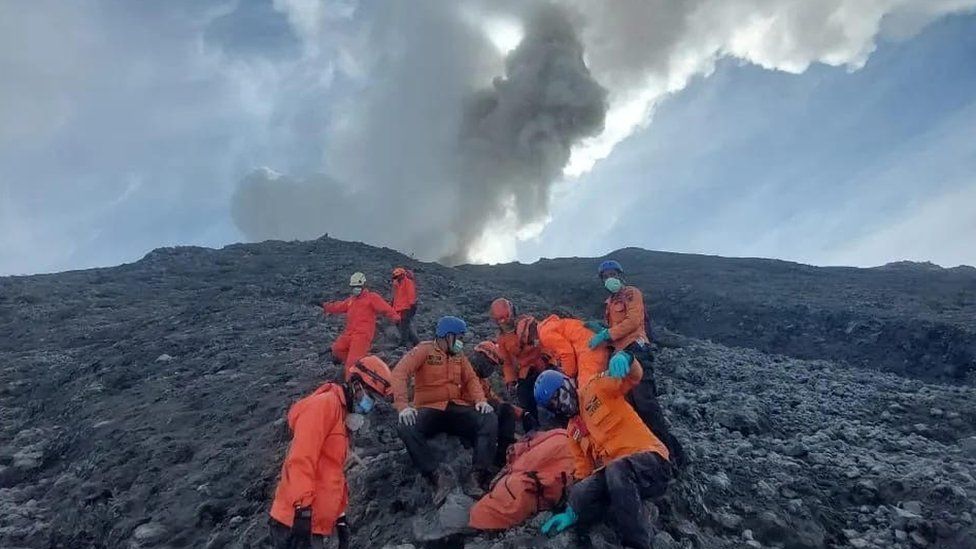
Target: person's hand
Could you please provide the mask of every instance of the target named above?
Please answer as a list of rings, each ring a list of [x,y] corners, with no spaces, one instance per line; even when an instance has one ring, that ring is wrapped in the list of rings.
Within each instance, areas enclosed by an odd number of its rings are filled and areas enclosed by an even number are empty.
[[[630,369],[632,358],[627,352],[619,351],[612,356],[609,365],[609,376],[616,379],[623,379],[628,373]]]
[[[482,401],[475,404],[475,409],[483,414],[489,414],[495,411],[493,408],[487,401]]]
[[[545,535],[557,534],[562,532],[577,522],[578,517],[571,507],[567,507],[564,512],[552,515],[541,527],[541,532]]]
[[[296,507],[290,535],[290,541],[296,547],[308,547],[311,545],[312,533],[312,514],[311,507]]]
[[[412,426],[416,424],[417,410],[410,406],[408,406],[399,412],[399,422],[404,425],[408,426]]]
[[[345,513],[342,514],[337,520],[335,524],[335,529],[338,540],[338,549],[349,549],[349,528]]]
[[[608,329],[603,329],[595,334],[590,340],[588,345],[590,349],[594,349],[603,343],[610,340],[610,334]]]

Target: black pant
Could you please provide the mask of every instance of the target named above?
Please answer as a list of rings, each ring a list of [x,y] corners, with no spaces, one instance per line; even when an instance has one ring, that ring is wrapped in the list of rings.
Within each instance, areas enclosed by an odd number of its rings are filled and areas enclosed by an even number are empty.
[[[512,404],[505,402],[494,401],[489,403],[494,407],[498,420],[498,444],[494,462],[496,466],[501,467],[506,463],[507,451],[511,444],[515,442],[516,418],[515,408]]]
[[[397,429],[416,468],[426,476],[431,476],[438,468],[438,461],[428,442],[428,438],[440,433],[445,433],[469,440],[473,447],[473,467],[475,471],[483,472],[488,471],[495,457],[498,441],[498,420],[495,413],[482,414],[473,407],[449,403],[444,411],[431,408],[419,408],[416,422],[412,427],[399,423]]]
[[[311,535],[311,544],[301,542],[296,544],[290,539],[291,529],[285,525],[270,517],[269,522],[269,530],[271,545],[272,549],[325,549],[325,536],[319,535]]]
[[[683,448],[678,440],[671,432],[669,423],[658,401],[654,372],[653,356],[650,351],[649,345],[641,345],[634,343],[625,349],[641,364],[643,375],[641,382],[637,384],[626,397],[644,423],[669,450],[670,460],[676,467],[682,468],[686,460]]]
[[[412,321],[416,314],[417,306],[413,305],[412,307],[404,311],[400,311],[401,319],[397,326],[399,330],[400,338],[400,345],[414,346],[419,343],[419,338],[415,330],[412,326]]]
[[[569,495],[569,504],[577,514],[581,525],[590,524],[608,515],[612,522],[623,546],[641,549],[652,548],[648,522],[643,515],[642,499],[663,496],[671,477],[671,468],[669,463],[654,452],[643,452],[612,461],[606,467],[573,486]]]
[[[539,373],[531,370],[524,379],[519,380],[516,392],[516,396],[519,406],[523,409],[522,424],[524,432],[527,433],[538,428],[538,410],[534,395],[534,385]]]

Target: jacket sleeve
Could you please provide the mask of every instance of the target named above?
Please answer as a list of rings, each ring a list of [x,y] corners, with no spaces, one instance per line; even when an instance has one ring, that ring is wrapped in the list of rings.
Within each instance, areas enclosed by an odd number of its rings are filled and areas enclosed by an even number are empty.
[[[514,359],[507,349],[504,345],[499,345],[499,353],[503,361],[502,367],[503,379],[506,384],[516,382],[517,380],[517,375],[514,362]]]
[[[461,378],[465,388],[465,392],[474,403],[482,402],[487,400],[481,385],[480,381],[473,368],[467,358],[462,355],[461,366]]]
[[[342,314],[347,312],[349,307],[349,299],[340,301],[330,302],[323,303],[323,307],[324,313],[329,314]]]
[[[616,325],[609,328],[609,334],[614,342],[640,329],[644,322],[644,317],[645,313],[642,294],[639,290],[633,287],[628,287],[623,291],[628,292],[623,296],[626,306],[626,315],[624,319]]]
[[[372,296],[372,304],[375,311],[383,314],[393,322],[400,322],[400,315],[392,307],[389,303],[378,294],[373,293]]]
[[[561,371],[567,376],[575,378],[578,372],[575,349],[570,341],[566,337],[554,330],[546,330],[545,336],[541,338],[544,347],[558,358]]]
[[[397,364],[393,369],[391,382],[394,398],[393,405],[400,412],[409,405],[408,394],[408,381],[416,372],[424,362],[426,358],[428,350],[424,345],[418,345],[406,354]]]
[[[307,407],[297,418],[293,427],[293,439],[285,461],[284,469],[289,481],[288,485],[292,491],[286,497],[294,507],[310,506],[314,503],[316,480],[318,476],[317,466],[326,435],[332,426],[327,425],[330,407],[326,400],[318,400],[315,405]]]
[[[574,460],[574,477],[577,481],[585,479],[593,473],[593,463],[589,456],[585,453],[577,440],[569,438],[568,442],[570,450]]]

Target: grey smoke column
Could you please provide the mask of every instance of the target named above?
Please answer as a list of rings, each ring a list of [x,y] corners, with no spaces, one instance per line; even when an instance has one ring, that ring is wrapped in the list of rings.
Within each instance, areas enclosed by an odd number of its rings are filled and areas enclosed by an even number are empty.
[[[496,78],[491,87],[476,94],[465,107],[459,141],[460,155],[458,182],[462,192],[452,229],[459,238],[457,250],[441,259],[450,264],[468,260],[472,243],[511,207],[518,225],[523,225],[544,219],[548,212],[551,186],[560,176],[569,159],[572,146],[584,138],[598,134],[603,130],[607,104],[607,92],[591,75],[583,59],[583,47],[569,14],[562,8],[547,4],[534,13],[527,22],[524,39],[505,61],[505,76]]]

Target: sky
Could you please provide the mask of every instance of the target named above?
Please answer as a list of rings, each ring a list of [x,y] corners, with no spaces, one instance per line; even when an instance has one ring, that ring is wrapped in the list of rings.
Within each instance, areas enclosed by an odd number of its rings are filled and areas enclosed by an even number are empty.
[[[421,1],[411,3],[340,0],[181,0],[165,2],[11,0],[0,7],[0,274],[25,274],[112,265],[136,260],[155,247],[333,236],[393,247],[421,259],[490,262],[603,254],[624,246],[719,255],[772,257],[822,265],[873,266],[904,259],[976,266],[976,0],[666,0],[603,2]]]

